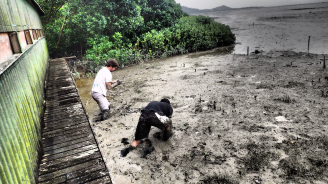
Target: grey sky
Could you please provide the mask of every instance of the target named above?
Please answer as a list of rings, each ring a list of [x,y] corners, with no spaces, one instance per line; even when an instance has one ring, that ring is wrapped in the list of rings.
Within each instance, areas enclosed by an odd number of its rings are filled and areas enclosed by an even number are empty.
[[[253,6],[276,6],[285,5],[298,4],[313,3],[324,2],[328,2],[328,0],[175,0],[176,2],[181,4],[181,6],[184,6],[192,8],[203,9],[209,9],[224,5],[225,5],[232,8],[237,8]]]

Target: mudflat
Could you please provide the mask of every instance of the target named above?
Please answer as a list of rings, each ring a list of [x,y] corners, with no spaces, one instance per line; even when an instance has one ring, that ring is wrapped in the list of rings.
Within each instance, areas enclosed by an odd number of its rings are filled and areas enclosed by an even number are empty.
[[[252,53],[248,56],[238,53],[239,48],[246,53],[244,45],[251,45],[246,38],[252,39],[248,34],[252,25],[260,25],[269,31],[273,28],[267,25],[285,27],[286,33],[291,34],[289,23],[294,25],[307,23],[323,35],[316,40],[327,40],[326,25],[319,20],[328,20],[328,3],[275,7],[275,11],[269,13],[266,7],[262,10],[271,14],[265,18],[263,12],[251,19],[248,28],[238,27],[234,18],[242,11],[256,11],[252,10],[240,10],[236,13],[220,12],[216,19],[226,20],[226,24],[230,23],[236,31],[237,40],[242,43],[232,47],[224,47],[205,52],[187,54],[138,64],[113,72],[113,78],[123,80],[122,84],[109,92],[108,97],[111,103],[110,119],[103,121],[95,121],[100,111],[97,105],[92,99],[90,93],[93,80],[83,79],[76,81],[84,104],[88,113],[101,150],[114,183],[274,183],[328,183],[328,135],[328,72],[324,65],[324,56],[328,61],[326,44],[317,48],[323,49],[308,55],[307,48],[307,32],[303,31],[304,45],[300,47],[296,44],[297,49],[289,48],[295,43],[288,36],[284,37],[285,47],[280,49],[270,46],[261,48],[257,46],[251,47],[250,52],[258,50],[258,54]],[[141,145],[125,157],[120,157],[120,150],[126,147],[132,141],[141,109],[151,101],[158,101],[167,97],[173,105],[173,136],[169,141],[163,142],[152,136],[161,130],[153,127],[149,137],[156,149],[145,158],[140,158]],[[277,39],[274,33],[260,35],[263,43]],[[295,10],[300,16],[288,15]],[[279,9],[283,9],[286,14],[282,14]],[[314,12],[317,16],[312,15],[309,11]]]

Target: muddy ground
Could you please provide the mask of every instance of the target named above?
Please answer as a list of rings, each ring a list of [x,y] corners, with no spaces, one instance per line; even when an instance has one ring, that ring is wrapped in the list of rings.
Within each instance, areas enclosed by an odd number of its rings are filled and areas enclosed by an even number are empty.
[[[128,67],[114,72],[114,79],[123,79],[123,84],[107,93],[111,104],[111,118],[105,121],[96,122],[100,111],[97,105],[92,99],[90,93],[93,80],[84,78],[76,81],[84,104],[87,110],[100,147],[114,183],[226,183],[328,183],[328,121],[328,70],[323,68],[323,54],[309,54],[305,52],[294,52],[289,49],[278,51],[266,51],[258,54],[244,55],[235,54],[234,46],[200,53],[194,53],[163,59]],[[151,101],[158,101],[162,98],[169,98],[174,108],[173,119],[174,135],[168,142],[162,142],[152,136],[160,129],[152,128],[150,138],[156,150],[144,159],[140,157],[141,145],[126,157],[120,157],[119,151],[132,141],[141,109]]]

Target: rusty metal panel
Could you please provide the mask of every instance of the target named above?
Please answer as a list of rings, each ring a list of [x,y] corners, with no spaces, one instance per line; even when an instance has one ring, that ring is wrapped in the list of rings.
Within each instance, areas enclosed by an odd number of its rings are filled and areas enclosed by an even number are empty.
[[[22,50],[23,51],[24,51],[27,45],[27,41],[26,40],[24,31],[20,31],[19,30],[18,35],[20,46]]]
[[[25,36],[27,44],[33,44],[32,38],[29,30],[25,30],[24,33],[25,31]]]

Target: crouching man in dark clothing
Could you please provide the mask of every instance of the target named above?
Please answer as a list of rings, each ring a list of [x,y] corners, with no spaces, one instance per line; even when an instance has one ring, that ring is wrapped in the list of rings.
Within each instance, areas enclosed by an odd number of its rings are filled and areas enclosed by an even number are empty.
[[[160,102],[156,101],[150,102],[141,112],[135,134],[135,138],[132,142],[130,146],[126,148],[121,150],[121,157],[125,157],[129,152],[135,149],[142,139],[145,139],[145,148],[141,150],[141,158],[145,158],[147,154],[155,150],[151,142],[148,138],[151,126],[154,126],[162,130],[163,130],[163,136],[162,140],[167,141],[172,135],[172,123],[171,119],[173,112],[173,110],[168,99],[162,99]]]

